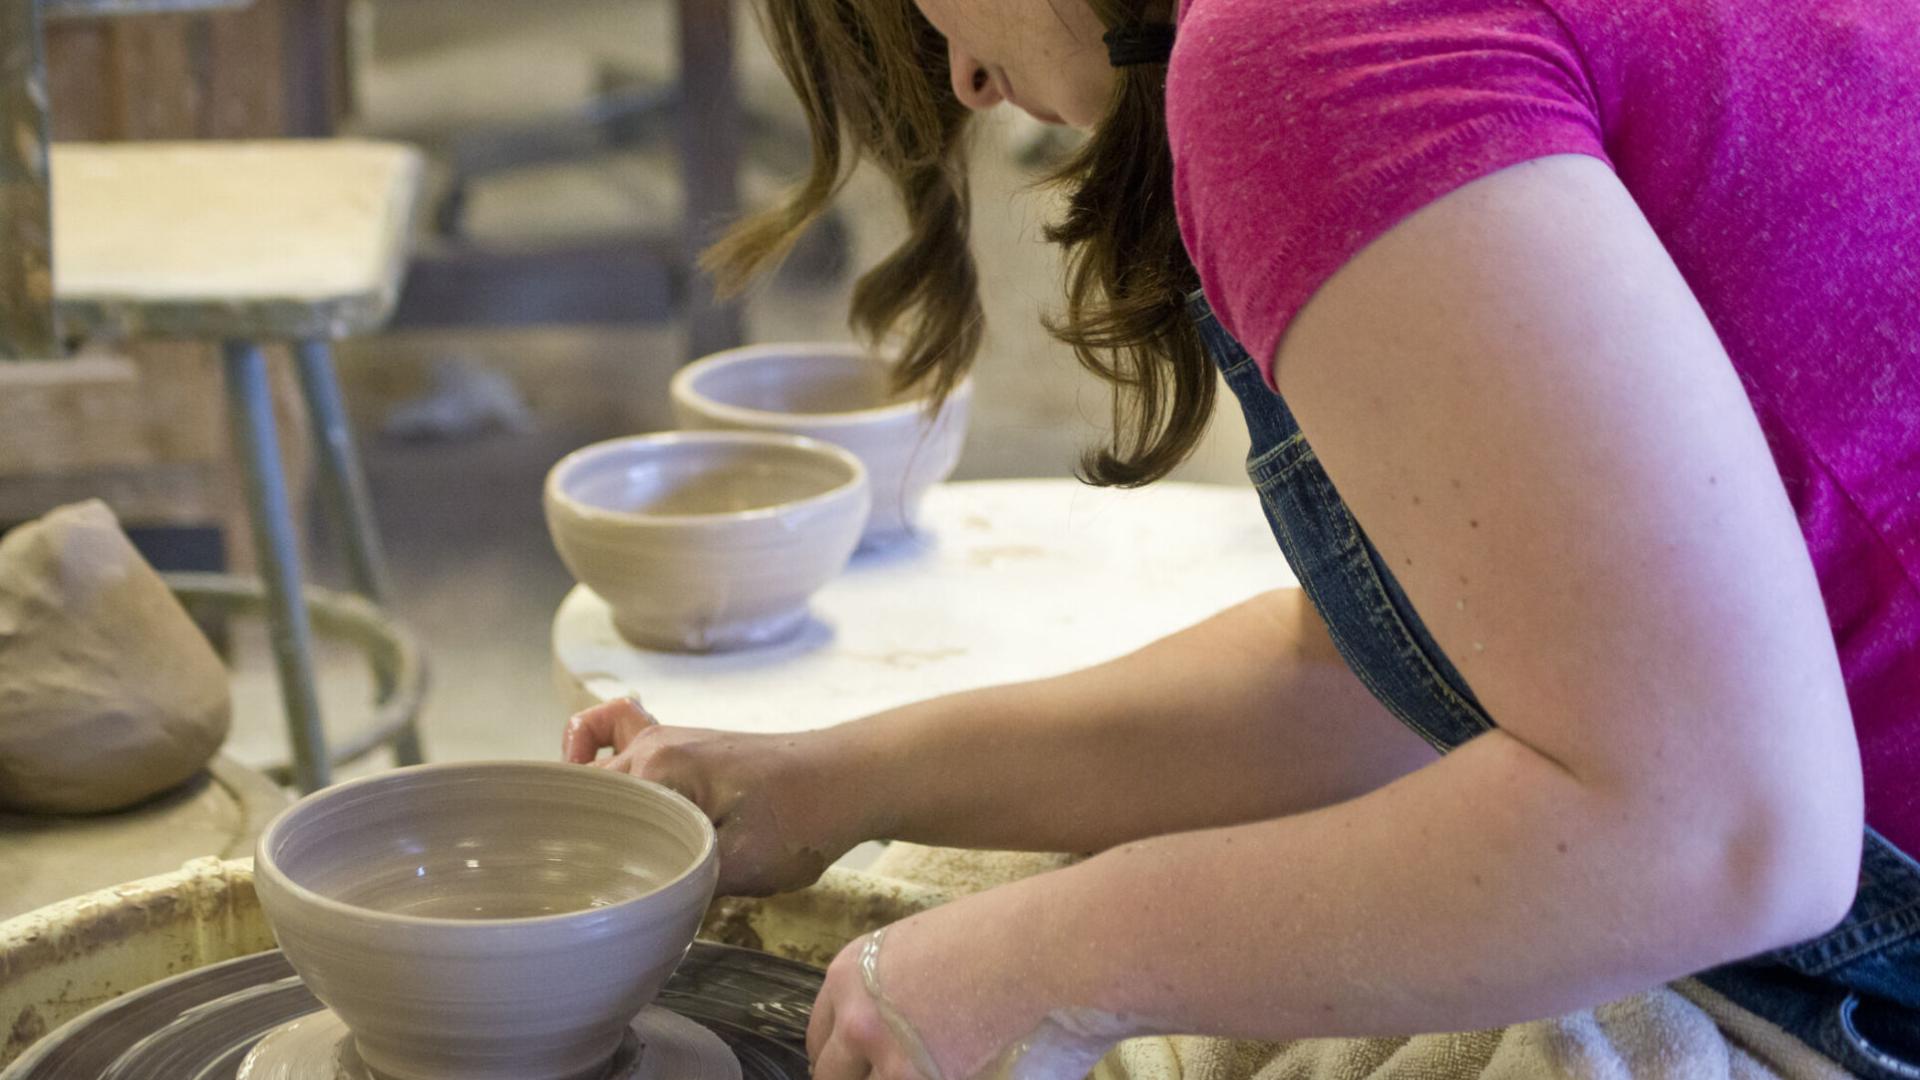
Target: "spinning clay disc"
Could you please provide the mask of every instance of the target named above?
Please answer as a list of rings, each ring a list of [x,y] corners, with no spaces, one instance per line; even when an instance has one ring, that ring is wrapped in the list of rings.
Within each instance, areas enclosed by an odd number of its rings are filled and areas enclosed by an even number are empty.
[[[638,1016],[609,1064],[593,1076],[578,1080],[743,1080],[739,1061],[721,1038],[697,1022],[658,1007],[650,1007]],[[378,1080],[359,1059],[346,1026],[331,1010],[322,1010],[288,1022],[270,1032],[251,1050],[237,1073],[236,1080]]]
[[[372,1080],[338,1020],[310,993],[277,950],[234,959],[174,976],[105,1002],[38,1041],[0,1075],[0,1080],[166,1080],[308,1080]],[[636,1020],[622,1056],[609,1064],[610,1080],[803,1080],[810,1074],[803,1044],[811,1006],[823,982],[822,971],[767,954],[696,941],[654,1004]],[[727,1060],[715,1056],[716,1040]]]

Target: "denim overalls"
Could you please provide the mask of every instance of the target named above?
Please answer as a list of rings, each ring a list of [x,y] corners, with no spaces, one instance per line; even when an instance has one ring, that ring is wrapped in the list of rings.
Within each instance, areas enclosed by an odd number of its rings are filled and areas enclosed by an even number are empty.
[[[1357,676],[1397,717],[1443,753],[1494,727],[1462,678],[1430,636],[1407,598],[1331,484],[1279,395],[1266,385],[1254,360],[1218,323],[1202,295],[1194,293],[1188,308],[1207,348],[1243,408],[1252,444],[1246,467],[1277,540],[1302,587],[1327,624],[1332,639]],[[1850,914],[1839,927],[1813,941],[1703,973],[1701,980],[1728,998],[1775,1023],[1858,1075],[1887,1080],[1920,1080],[1920,865],[1868,829],[1859,893]]]

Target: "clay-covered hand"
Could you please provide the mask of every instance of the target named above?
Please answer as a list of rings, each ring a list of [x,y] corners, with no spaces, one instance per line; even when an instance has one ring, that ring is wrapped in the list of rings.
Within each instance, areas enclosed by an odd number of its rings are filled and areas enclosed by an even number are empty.
[[[692,800],[706,813],[716,828],[720,868],[719,895],[763,896],[812,885],[829,865],[862,839],[846,790],[836,791],[828,773],[830,750],[816,734],[754,735],[661,725],[633,697],[604,703],[570,717],[562,737],[565,760],[621,771],[667,786]],[[597,758],[605,747],[614,751],[610,757]]]
[[[1053,1000],[1060,992],[1043,949],[1021,941],[1021,928],[1003,922],[1009,906],[999,902],[998,889],[931,910],[850,943],[834,960],[813,1009],[806,1042],[815,1080],[1082,1080],[1117,1041],[1137,1032],[1115,1018],[1095,1010],[1061,1007]]]

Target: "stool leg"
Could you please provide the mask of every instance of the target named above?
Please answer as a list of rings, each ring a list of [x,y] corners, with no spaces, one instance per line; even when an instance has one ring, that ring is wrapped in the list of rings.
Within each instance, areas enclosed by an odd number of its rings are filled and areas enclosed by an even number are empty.
[[[234,341],[224,344],[225,374],[231,424],[251,518],[260,571],[265,587],[270,635],[287,716],[295,781],[302,793],[316,790],[329,782],[330,766],[318,704],[311,632],[304,600],[300,558],[280,458],[265,355],[255,343]]]
[[[303,341],[296,346],[299,373],[314,437],[324,494],[335,520],[341,525],[354,589],[374,602],[384,601],[387,590],[385,567],[366,482],[360,465],[335,374],[330,344],[323,341]]]
[[[370,497],[339,388],[330,342],[309,339],[295,346],[303,393],[311,421],[322,485],[333,519],[341,526],[354,588],[369,599],[380,603],[388,592],[387,577]],[[418,730],[410,724],[394,741],[393,746],[399,765],[419,764],[423,759]],[[383,700],[393,687],[383,684],[377,690]]]

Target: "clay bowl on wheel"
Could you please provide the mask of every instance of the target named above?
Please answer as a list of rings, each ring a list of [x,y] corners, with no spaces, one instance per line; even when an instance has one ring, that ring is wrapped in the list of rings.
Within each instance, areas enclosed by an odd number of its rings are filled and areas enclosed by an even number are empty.
[[[545,505],[550,534],[562,559],[575,578],[607,601],[621,635],[643,648],[709,652],[774,642],[792,635],[806,621],[808,598],[845,566],[858,542],[870,507],[867,473],[855,455],[830,444],[791,436],[742,432],[674,432],[613,440],[589,446],[564,457],[547,475]]]
[[[257,840],[255,886],[280,947],[311,991],[351,1029],[358,1052],[369,1067],[390,1080],[545,1080],[596,1076],[613,1056],[634,1016],[651,1001],[685,955],[716,885],[717,865],[713,827],[695,805],[668,789],[611,771],[535,761],[420,765],[347,782],[307,796],[276,818]]]
[[[786,343],[751,346],[717,353],[681,369],[670,383],[676,423],[684,429],[724,429],[774,431],[819,439],[847,448],[860,458],[869,471],[873,507],[862,546],[888,545],[911,532],[920,500],[928,488],[953,474],[966,434],[972,391],[971,379],[962,380],[937,413],[930,416],[925,396],[901,396],[892,389],[890,363],[855,345]]]

